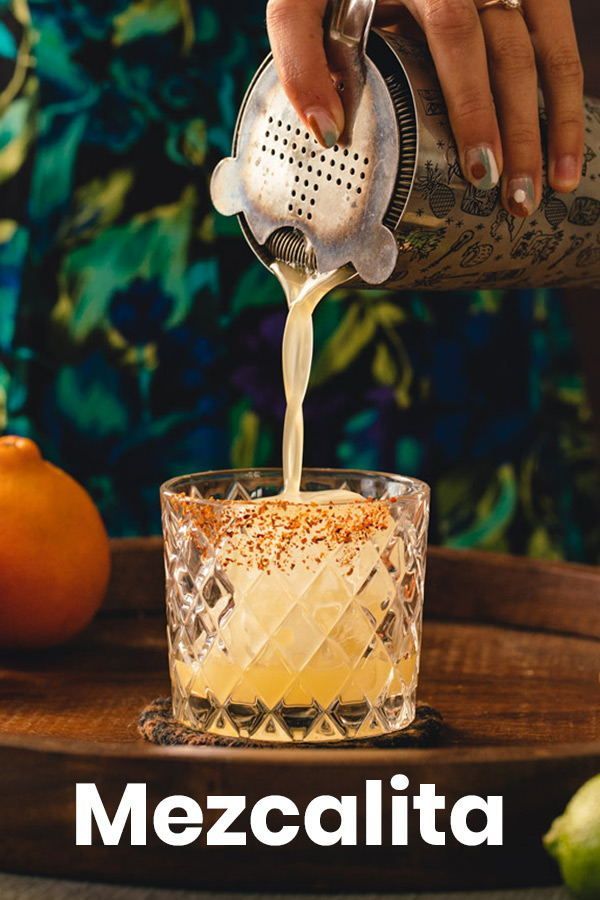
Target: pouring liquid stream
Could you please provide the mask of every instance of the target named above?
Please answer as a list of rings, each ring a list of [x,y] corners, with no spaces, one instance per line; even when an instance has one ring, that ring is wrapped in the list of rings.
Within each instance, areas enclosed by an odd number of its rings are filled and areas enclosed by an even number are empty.
[[[283,491],[274,499],[292,502],[340,503],[365,499],[358,494],[348,490],[326,490],[310,492],[300,490],[304,442],[303,404],[309,382],[313,353],[313,313],[321,299],[334,288],[349,280],[353,273],[346,267],[327,273],[307,274],[280,262],[271,264],[271,269],[282,285],[288,305],[288,312],[282,344],[282,364],[286,406],[283,435],[282,460],[284,484]]]

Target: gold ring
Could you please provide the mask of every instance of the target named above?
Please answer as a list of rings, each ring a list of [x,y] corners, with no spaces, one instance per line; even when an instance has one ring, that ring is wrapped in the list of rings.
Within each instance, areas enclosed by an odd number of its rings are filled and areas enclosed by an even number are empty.
[[[506,10],[514,10],[522,13],[523,9],[522,0],[483,0],[483,2],[477,2],[477,7],[480,12],[485,9],[498,6]]]

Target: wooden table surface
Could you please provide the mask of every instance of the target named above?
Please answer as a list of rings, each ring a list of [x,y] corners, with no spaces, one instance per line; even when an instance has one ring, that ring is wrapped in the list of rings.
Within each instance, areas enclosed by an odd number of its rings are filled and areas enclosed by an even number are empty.
[[[244,895],[257,900],[258,894],[247,895],[203,892],[182,890],[166,890],[155,888],[138,888],[134,887],[27,877],[0,874],[0,897],[4,900],[243,900]],[[573,900],[565,889],[556,887],[510,891],[479,892],[443,894],[371,894],[335,895],[335,900]],[[270,900],[331,900],[331,895],[301,894],[270,894]]]

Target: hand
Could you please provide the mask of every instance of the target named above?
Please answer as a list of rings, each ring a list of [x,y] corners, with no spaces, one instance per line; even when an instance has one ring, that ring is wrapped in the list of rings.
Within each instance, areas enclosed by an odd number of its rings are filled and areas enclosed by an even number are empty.
[[[407,9],[425,34],[442,86],[465,178],[480,189],[492,189],[502,176],[502,203],[512,215],[524,217],[536,210],[541,196],[541,140],[538,116],[538,76],[544,93],[548,117],[548,179],[553,190],[566,193],[575,189],[581,176],[583,149],[583,77],[569,0],[523,0],[524,14],[497,6],[478,9],[482,0],[379,0],[375,14],[376,25],[397,27]],[[328,0],[269,0],[267,7],[268,32],[280,81],[297,112],[323,146],[333,146],[344,129],[344,109],[329,72],[323,41],[323,22]]]

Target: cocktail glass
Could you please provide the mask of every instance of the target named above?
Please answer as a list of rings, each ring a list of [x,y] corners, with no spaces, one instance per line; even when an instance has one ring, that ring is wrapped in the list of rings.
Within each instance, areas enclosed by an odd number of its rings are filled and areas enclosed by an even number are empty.
[[[279,743],[310,742],[324,743],[387,734],[405,727],[414,719],[419,660],[430,488],[417,479],[359,470],[304,469],[302,491],[350,490],[363,499],[337,503],[273,501],[283,487],[280,469],[251,469],[201,473],[173,479],[161,486],[167,591],[168,643],[174,717],[190,727],[224,737]]]

